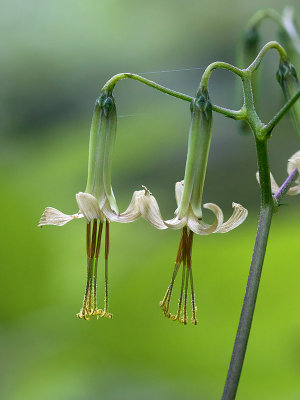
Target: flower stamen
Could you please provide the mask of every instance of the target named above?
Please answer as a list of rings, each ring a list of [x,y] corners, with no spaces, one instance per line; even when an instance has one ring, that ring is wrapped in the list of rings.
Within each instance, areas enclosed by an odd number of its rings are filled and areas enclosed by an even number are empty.
[[[89,320],[91,315],[95,315],[97,316],[102,314],[102,310],[97,310],[97,272],[98,260],[100,248],[102,231],[103,224],[100,220],[99,225],[98,235],[97,232],[97,219],[93,220],[92,234],[91,231],[91,222],[87,223],[86,245],[87,251],[87,281],[83,303],[82,309],[80,311],[77,315],[79,318]]]
[[[181,237],[178,250],[174,269],[171,281],[169,286],[162,301],[161,300],[160,305],[166,317],[170,318],[169,307],[174,285],[174,282],[181,264],[182,260],[182,251],[183,239],[183,235],[182,233]]]
[[[101,221],[100,220],[99,226],[97,239],[97,243],[95,253],[94,273],[93,282],[93,304],[92,315],[94,315],[98,316],[102,314],[102,310],[97,309],[97,277],[98,261],[100,249],[102,233],[103,226],[103,222]]]
[[[111,319],[114,316],[108,312],[108,266],[109,246],[109,223],[106,219],[105,241],[105,291],[104,306],[104,310],[101,316],[104,316]]]
[[[187,255],[187,267],[189,271],[190,282],[191,288],[192,311],[191,323],[195,325],[197,325],[196,312],[197,308],[196,307],[195,300],[195,296],[193,280],[192,269],[192,255],[193,235],[194,235],[193,231],[189,231],[189,247]]]
[[[182,233],[177,255],[175,266],[170,285],[169,286],[163,299],[160,304],[165,316],[173,320],[176,320],[187,325],[188,318],[187,311],[189,283],[191,287],[192,313],[191,322],[195,325],[197,324],[196,315],[195,297],[192,270],[192,263],[191,261],[193,238],[194,233],[190,230],[188,233],[187,227],[183,227]],[[175,279],[182,263],[182,273],[180,294],[178,304],[177,312],[175,315],[171,315],[169,311],[170,302]]]

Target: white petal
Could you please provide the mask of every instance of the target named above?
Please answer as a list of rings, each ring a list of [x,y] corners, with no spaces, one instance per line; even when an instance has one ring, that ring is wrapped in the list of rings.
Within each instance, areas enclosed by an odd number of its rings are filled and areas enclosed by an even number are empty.
[[[215,233],[219,231],[223,223],[223,214],[221,209],[216,204],[210,203],[206,203],[203,207],[210,210],[214,213],[216,218],[214,224],[210,225],[206,223],[202,220],[200,220],[196,217],[192,211],[190,211],[188,218],[188,225],[191,230],[195,233],[199,235],[207,235],[213,233]]]
[[[181,229],[186,226],[187,226],[187,218],[185,215],[183,218],[179,219],[177,215],[176,217],[172,218],[174,219],[164,221],[165,225],[169,228],[174,229],[174,230]]]
[[[288,195],[292,196],[296,195],[300,193],[300,185],[296,185],[296,186],[290,188],[287,193]]]
[[[300,151],[299,151],[295,153],[288,161],[287,171],[289,175],[290,175],[294,168],[296,167],[300,175]],[[300,183],[300,177],[298,177],[295,181],[296,183]]]
[[[279,189],[279,187],[276,182],[272,174],[273,173],[270,173],[271,189],[272,193],[275,194]],[[260,185],[259,172],[256,173],[256,174],[257,183],[258,182]]]
[[[167,229],[167,227],[164,222],[160,212],[159,207],[155,198],[150,192],[145,190],[143,195],[137,198],[137,202],[141,213],[141,216],[149,222],[156,228],[161,230],[166,229]]]
[[[83,216],[82,214],[76,213],[78,214],[68,215],[63,213],[56,209],[51,207],[47,207],[42,215],[40,220],[38,226],[41,227],[45,225],[51,225],[62,226],[74,219],[82,218]]]
[[[232,216],[223,224],[222,225],[218,231],[220,233],[225,233],[229,231],[234,229],[244,222],[245,219],[247,218],[248,212],[244,207],[237,203],[232,203],[232,206],[234,209]]]
[[[91,221],[94,219],[103,219],[103,215],[101,212],[100,207],[96,198],[92,195],[88,193],[85,193],[81,192],[76,194],[76,199],[80,210],[89,223]]]
[[[177,206],[179,207],[183,194],[184,188],[184,182],[183,180],[181,181],[176,183],[175,186],[175,195]]]
[[[167,226],[165,225],[162,217],[156,200],[152,194],[145,188],[144,190],[136,191],[133,194],[132,199],[127,209],[122,213],[118,215],[114,212],[110,207],[107,202],[102,210],[104,214],[109,220],[122,223],[127,223],[132,222],[136,220],[140,217],[142,217],[152,224],[155,227],[160,230],[167,229]]]
[[[138,204],[138,198],[144,195],[144,190],[140,190],[142,191],[136,191],[134,192],[130,203],[128,207],[124,212],[120,214],[116,214],[111,208],[108,202],[106,202],[102,210],[107,219],[111,221],[123,223],[127,223],[132,222],[138,219],[141,215]]]

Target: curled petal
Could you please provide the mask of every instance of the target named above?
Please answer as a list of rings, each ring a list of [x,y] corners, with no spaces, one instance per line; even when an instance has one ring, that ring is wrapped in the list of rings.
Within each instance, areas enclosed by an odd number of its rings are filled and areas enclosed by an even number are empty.
[[[220,229],[223,223],[223,219],[224,219],[222,211],[216,204],[210,203],[206,203],[203,207],[210,210],[214,213],[216,218],[214,224],[210,225],[206,223],[202,220],[197,218],[192,211],[189,214],[188,221],[188,225],[191,230],[195,233],[199,235],[206,235],[214,233],[219,232]]]
[[[42,215],[40,220],[38,226],[41,227],[45,225],[51,225],[62,226],[74,219],[82,218],[84,216],[83,215],[79,213],[71,215],[68,215],[63,213],[56,209],[51,207],[47,207]]]
[[[118,215],[109,207],[108,203],[106,203],[103,209],[103,213],[109,220],[122,223],[127,223],[132,222],[136,220],[140,217],[142,217],[152,224],[155,227],[160,230],[167,229],[167,226],[165,225],[162,217],[156,200],[154,196],[145,188],[144,190],[136,191],[133,194],[132,199],[127,209],[122,213]]]
[[[100,207],[96,198],[92,195],[88,193],[85,193],[81,192],[76,194],[76,199],[80,210],[88,222],[92,221],[94,219],[103,219],[103,216],[101,212]]]
[[[165,224],[168,228],[176,230],[178,229],[182,229],[183,227],[187,226],[187,217],[185,216],[182,218],[181,219],[177,216],[173,218],[174,219],[164,221]]]
[[[232,216],[223,224],[222,225],[218,231],[220,233],[225,233],[229,231],[234,229],[244,222],[245,219],[247,218],[248,212],[244,207],[237,203],[232,202],[232,206],[234,209]]]
[[[102,210],[107,219],[111,221],[123,223],[127,223],[132,222],[138,219],[141,215],[141,213],[138,206],[138,198],[144,195],[144,190],[140,190],[142,191],[136,191],[134,192],[130,203],[128,207],[124,212],[120,214],[116,214],[111,208],[108,202],[105,203],[103,210]]]
[[[139,197],[138,197],[137,201],[141,215],[141,216],[149,222],[156,228],[161,230],[166,229],[167,229],[167,227],[164,222],[160,212],[159,207],[155,198],[149,191],[145,190],[143,195]]]

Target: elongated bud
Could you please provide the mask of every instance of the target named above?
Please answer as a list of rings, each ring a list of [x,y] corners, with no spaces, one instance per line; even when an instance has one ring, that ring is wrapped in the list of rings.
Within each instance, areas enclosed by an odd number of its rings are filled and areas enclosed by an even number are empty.
[[[182,218],[187,211],[190,203],[195,214],[198,218],[202,217],[201,205],[204,182],[205,178],[207,161],[208,157],[211,138],[212,118],[212,108],[206,88],[198,91],[195,99],[191,104],[191,121],[189,133],[188,151],[185,171],[183,195],[178,210],[178,217]]]
[[[103,169],[103,177],[104,187],[107,199],[108,199],[112,209],[118,214],[118,209],[111,185],[112,163],[113,151],[116,137],[117,119],[116,107],[114,98],[111,96],[106,99],[104,106],[104,111],[106,114],[107,119],[106,134],[105,149]]]
[[[85,192],[92,194],[98,201],[101,207],[102,207],[107,197],[111,203],[113,210],[117,212],[117,208],[115,199],[112,193],[111,184],[111,163],[112,149],[114,144],[116,131],[116,119],[117,121],[115,102],[113,96],[109,93],[105,92],[96,100],[90,132],[89,157],[88,168],[88,175],[87,184]]]
[[[299,90],[300,86],[295,68],[292,64],[286,61],[281,61],[277,72],[276,77],[283,91],[286,100],[288,100]],[[300,137],[300,103],[298,100],[294,105],[291,110],[291,114],[293,123],[299,139]]]

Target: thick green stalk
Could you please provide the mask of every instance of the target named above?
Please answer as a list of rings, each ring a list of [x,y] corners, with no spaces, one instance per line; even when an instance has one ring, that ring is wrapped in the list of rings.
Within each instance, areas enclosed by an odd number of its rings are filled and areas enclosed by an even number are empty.
[[[222,400],[233,400],[235,399],[244,360],[254,312],[261,276],[262,269],[268,238],[273,211],[273,200],[270,185],[270,174],[268,162],[267,147],[267,140],[263,140],[256,139],[258,163],[260,177],[261,197],[261,205],[259,221],[256,239],[250,269],[245,295],[232,356],[228,373],[222,398]]]

